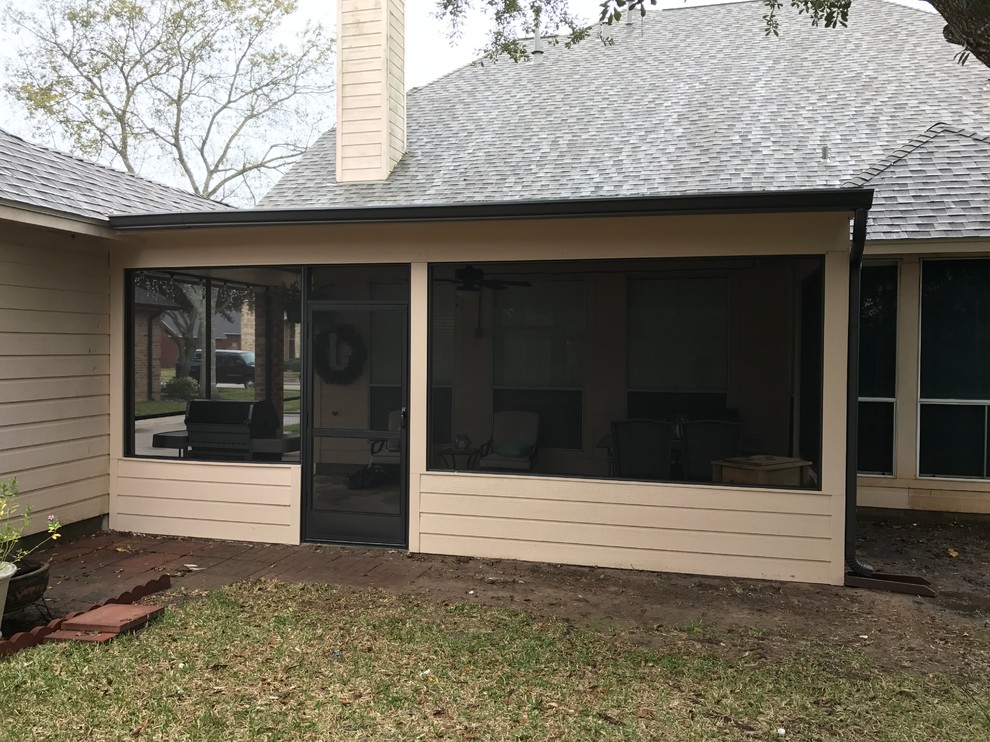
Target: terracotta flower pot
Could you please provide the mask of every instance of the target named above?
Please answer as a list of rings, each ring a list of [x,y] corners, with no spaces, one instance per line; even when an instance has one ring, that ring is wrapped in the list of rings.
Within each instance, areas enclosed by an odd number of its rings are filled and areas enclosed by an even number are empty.
[[[44,595],[47,589],[49,578],[49,563],[24,560],[16,565],[17,569],[9,581],[6,603],[0,614],[17,610],[40,600]]]

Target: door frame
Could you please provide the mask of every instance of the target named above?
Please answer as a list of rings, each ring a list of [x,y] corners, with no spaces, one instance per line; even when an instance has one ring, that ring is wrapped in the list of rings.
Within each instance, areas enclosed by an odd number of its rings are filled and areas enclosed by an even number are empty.
[[[399,548],[407,548],[409,540],[409,426],[408,418],[409,400],[409,301],[357,300],[310,300],[304,290],[303,323],[303,341],[306,352],[302,353],[300,426],[301,446],[300,453],[302,477],[301,490],[300,539],[302,543],[326,543]],[[398,312],[402,321],[401,372],[400,377],[403,420],[398,436],[400,443],[400,477],[399,481],[401,538],[397,540],[373,538],[363,539],[342,539],[312,537],[309,532],[313,502],[315,470],[314,443],[317,437],[362,438],[367,440],[392,437],[395,432],[366,429],[314,428],[315,380],[312,352],[315,331],[313,315],[319,311]],[[372,513],[355,513],[350,516],[355,519],[382,517]],[[308,274],[303,283],[308,286]]]

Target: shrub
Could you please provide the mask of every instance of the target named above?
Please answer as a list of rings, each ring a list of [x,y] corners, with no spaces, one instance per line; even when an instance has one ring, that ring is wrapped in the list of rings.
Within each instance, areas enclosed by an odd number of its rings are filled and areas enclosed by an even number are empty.
[[[47,541],[60,538],[59,530],[61,525],[55,515],[47,515],[47,537],[30,549],[19,549],[18,544],[23,532],[29,524],[33,510],[30,506],[21,509],[17,503],[18,489],[16,477],[8,481],[0,480],[0,562],[15,563],[21,560]]]
[[[301,369],[301,358],[292,358],[286,360],[284,364],[284,370],[289,371],[299,372]]]
[[[175,377],[165,382],[162,387],[162,398],[168,400],[178,400],[187,401],[195,399],[200,395],[200,386],[197,380],[190,377]]]

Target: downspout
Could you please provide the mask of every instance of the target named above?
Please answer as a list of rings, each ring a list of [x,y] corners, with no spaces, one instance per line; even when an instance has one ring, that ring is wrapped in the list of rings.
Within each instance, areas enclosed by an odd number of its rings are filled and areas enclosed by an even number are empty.
[[[847,361],[847,423],[845,529],[845,560],[847,568],[854,574],[866,577],[872,576],[875,572],[873,567],[859,561],[856,554],[858,443],[858,407],[861,273],[866,238],[868,210],[856,209],[854,216],[849,276],[848,344]]]

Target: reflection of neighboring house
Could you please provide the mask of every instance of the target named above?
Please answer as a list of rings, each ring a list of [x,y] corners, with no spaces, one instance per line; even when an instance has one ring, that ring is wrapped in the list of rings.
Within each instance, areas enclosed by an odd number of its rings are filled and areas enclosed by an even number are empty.
[[[139,402],[159,399],[161,386],[161,369],[170,367],[169,355],[165,353],[165,346],[174,344],[165,328],[166,323],[163,313],[179,309],[178,305],[166,298],[140,287],[135,287],[134,294],[133,339],[135,350],[133,364],[135,402]],[[174,367],[174,359],[170,365]]]
[[[134,364],[134,385],[136,402],[158,399],[160,394],[162,369],[177,369],[180,359],[183,334],[178,325],[176,314],[183,312],[182,307],[170,299],[139,286],[134,289],[134,303],[135,311],[133,320],[135,349]],[[242,348],[241,313],[234,313],[229,318],[219,315],[213,317],[210,324],[214,348],[236,350]],[[193,324],[192,340],[188,342],[190,355],[198,347],[199,321]]]
[[[214,349],[222,349],[237,350],[242,348],[245,341],[242,331],[242,313],[233,313],[229,319],[220,315],[213,316],[210,326]],[[177,368],[180,360],[183,334],[174,316],[167,313],[161,319],[163,330],[161,349],[162,366],[168,368]],[[199,348],[200,322],[193,323],[188,344],[191,351]]]

